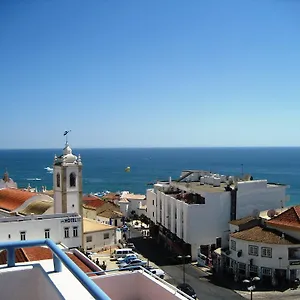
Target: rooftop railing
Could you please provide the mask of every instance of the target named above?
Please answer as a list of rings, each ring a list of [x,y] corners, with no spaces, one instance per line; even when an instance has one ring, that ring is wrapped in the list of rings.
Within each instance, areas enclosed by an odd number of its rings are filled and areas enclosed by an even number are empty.
[[[37,246],[47,246],[52,252],[53,256],[54,272],[62,272],[62,263],[86,289],[95,299],[100,300],[111,300],[106,293],[97,286],[95,282],[88,277],[59,247],[50,239],[46,239],[44,240],[18,241],[4,242],[0,243],[0,250],[7,250],[7,267],[15,267],[15,250],[21,248],[25,248]]]
[[[142,266],[129,266],[127,267],[113,269],[107,270],[106,269],[105,273],[117,272],[118,270],[121,274],[123,270],[124,271],[142,271],[142,273],[146,273],[170,288],[174,293],[174,295],[179,294],[183,296],[188,300],[194,300],[194,298],[186,294],[185,293],[166,281],[155,274],[148,270]],[[98,275],[103,275],[103,271],[98,271],[96,272],[89,272],[85,274],[89,275],[93,275],[91,274]]]

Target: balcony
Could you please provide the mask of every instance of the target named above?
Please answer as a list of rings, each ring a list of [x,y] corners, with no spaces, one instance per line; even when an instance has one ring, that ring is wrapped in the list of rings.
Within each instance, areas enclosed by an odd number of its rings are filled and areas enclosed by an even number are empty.
[[[18,299],[31,300],[46,300],[79,299],[83,300],[87,299],[108,300],[112,299],[117,300],[137,300],[144,299],[149,300],[163,299],[168,300],[179,299],[186,300],[191,298],[168,283],[153,274],[142,268],[138,271],[126,272],[120,272],[116,270],[84,273],[53,241],[48,239],[44,240],[10,242],[0,243],[0,250],[6,250],[7,254],[7,265],[0,265],[0,273],[1,279],[0,283],[1,295],[1,299],[20,300]],[[15,250],[21,248],[37,247],[35,246],[45,246],[52,251],[52,259],[20,263],[16,263]]]

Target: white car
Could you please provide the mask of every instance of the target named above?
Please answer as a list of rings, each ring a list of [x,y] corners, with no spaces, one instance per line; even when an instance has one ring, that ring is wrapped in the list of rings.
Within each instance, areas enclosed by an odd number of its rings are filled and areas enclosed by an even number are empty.
[[[165,275],[165,272],[162,270],[158,268],[152,267],[146,267],[147,270],[153,274],[154,274],[162,279],[164,279]]]
[[[136,265],[136,267],[143,266],[143,267],[147,265],[147,261],[143,261],[139,259],[135,259],[133,260],[132,260],[128,263],[122,263],[118,266],[121,268],[135,267]]]
[[[138,256],[135,254],[127,254],[126,257],[122,258],[118,258],[116,263],[118,264],[127,263],[132,260],[137,259],[138,259]]]

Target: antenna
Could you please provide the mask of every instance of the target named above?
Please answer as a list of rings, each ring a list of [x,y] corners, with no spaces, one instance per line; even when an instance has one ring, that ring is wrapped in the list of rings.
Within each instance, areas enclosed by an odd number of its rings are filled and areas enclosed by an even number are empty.
[[[276,214],[276,211],[274,209],[270,209],[269,211],[268,209],[267,215],[269,218],[273,218]]]

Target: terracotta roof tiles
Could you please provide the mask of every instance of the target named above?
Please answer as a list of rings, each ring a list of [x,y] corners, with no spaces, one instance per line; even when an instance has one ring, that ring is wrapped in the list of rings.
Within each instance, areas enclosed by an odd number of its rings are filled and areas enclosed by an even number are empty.
[[[282,233],[276,230],[262,227],[263,226],[255,226],[253,227],[245,230],[232,233],[229,235],[233,238],[244,240],[252,242],[256,242],[270,244],[300,244],[300,241],[297,240],[285,234],[283,238]]]
[[[289,228],[296,229],[300,229],[300,205],[296,206],[294,206],[285,211],[277,216],[276,216],[265,222],[269,225],[279,227]]]
[[[83,201],[83,205],[88,207],[95,208],[101,207],[101,206],[105,204],[105,201],[101,199],[100,198],[93,195],[86,195],[88,196],[84,196],[82,200]]]
[[[3,188],[5,189],[0,189],[0,208],[4,209],[8,211],[12,211],[17,209],[19,207],[26,201],[31,198],[37,195],[36,193],[10,188]]]
[[[230,224],[238,226],[241,225],[245,224],[255,219],[254,217],[250,216],[242,218],[241,219],[233,220],[229,222]]]

